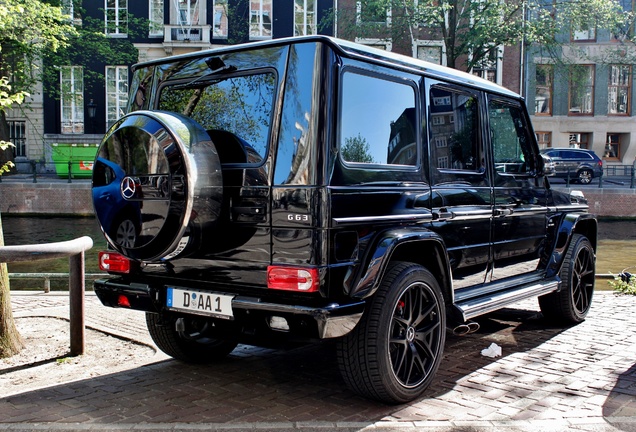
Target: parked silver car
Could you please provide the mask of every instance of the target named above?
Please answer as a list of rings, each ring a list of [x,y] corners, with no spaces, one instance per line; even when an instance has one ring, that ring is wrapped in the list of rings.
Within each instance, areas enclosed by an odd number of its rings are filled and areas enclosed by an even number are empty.
[[[560,178],[569,178],[570,180],[577,181],[583,184],[589,184],[593,178],[602,176],[603,170],[603,162],[592,150],[569,148],[550,148],[541,150],[542,154],[548,156],[554,164],[555,172],[554,176]]]

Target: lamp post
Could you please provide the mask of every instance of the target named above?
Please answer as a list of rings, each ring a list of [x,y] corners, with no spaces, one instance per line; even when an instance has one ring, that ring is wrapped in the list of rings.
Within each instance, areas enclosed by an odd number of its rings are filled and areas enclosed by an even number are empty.
[[[93,99],[90,99],[90,100],[87,106],[88,110],[88,116],[91,123],[91,129],[94,134],[94,121],[96,113],[97,105],[95,104]]]

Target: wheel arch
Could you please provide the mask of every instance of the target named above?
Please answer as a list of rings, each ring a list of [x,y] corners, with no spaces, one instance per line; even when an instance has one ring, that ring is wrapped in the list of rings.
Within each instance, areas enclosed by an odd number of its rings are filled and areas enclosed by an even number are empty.
[[[547,276],[553,276],[559,273],[563,264],[567,250],[572,240],[573,234],[580,234],[588,238],[595,252],[597,249],[597,243],[598,223],[594,215],[587,213],[569,213],[562,217],[560,223],[555,232],[555,241],[547,268]]]
[[[445,245],[440,236],[426,228],[411,229],[401,228],[399,229],[391,229],[381,232],[369,247],[364,259],[357,277],[352,285],[350,295],[355,298],[368,298],[376,292],[391,261],[403,261],[416,263],[428,269],[438,281],[442,290],[446,304],[452,304],[452,296],[449,261]]]

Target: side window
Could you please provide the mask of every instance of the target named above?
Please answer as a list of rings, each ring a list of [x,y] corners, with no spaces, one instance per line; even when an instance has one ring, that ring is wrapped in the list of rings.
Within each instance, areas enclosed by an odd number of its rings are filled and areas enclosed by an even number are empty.
[[[489,100],[489,107],[490,133],[496,171],[500,174],[523,174],[535,170],[535,162],[532,154],[531,141],[528,128],[521,109],[517,104],[511,104],[496,100]]]
[[[342,159],[347,162],[352,163],[417,166],[416,125],[416,96],[415,87],[386,78],[366,75],[347,70],[342,77],[342,96],[340,108],[340,137],[339,146]]]
[[[430,138],[429,143],[430,149],[433,180],[435,184],[451,183],[459,181],[479,185],[486,181],[485,168],[485,156],[483,152],[480,137],[478,100],[476,96],[442,86],[432,86],[430,90],[429,107],[429,118],[428,122]]]

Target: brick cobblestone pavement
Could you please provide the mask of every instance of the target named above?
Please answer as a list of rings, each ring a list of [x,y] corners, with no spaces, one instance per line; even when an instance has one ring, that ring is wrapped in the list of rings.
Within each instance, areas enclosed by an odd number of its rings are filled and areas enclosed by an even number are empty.
[[[574,430],[597,431],[636,431],[636,297],[597,292],[587,321],[569,328],[555,327],[544,321],[534,300],[479,318],[482,327],[477,333],[462,337],[448,335],[444,358],[435,380],[421,399],[405,405],[389,406],[360,398],[346,389],[338,373],[333,342],[286,350],[277,350],[240,346],[225,360],[209,365],[186,365],[159,355],[132,369],[13,395],[0,397],[0,431],[101,431],[142,430],[198,431],[202,430],[407,431],[557,431]],[[86,295],[86,323],[88,327],[143,343],[150,343],[142,313],[102,307],[94,296]],[[68,316],[68,296],[46,294],[24,295],[11,293],[15,316]],[[495,359],[482,356],[479,352],[494,342],[502,347],[503,356]]]

